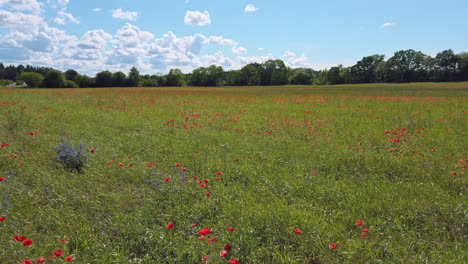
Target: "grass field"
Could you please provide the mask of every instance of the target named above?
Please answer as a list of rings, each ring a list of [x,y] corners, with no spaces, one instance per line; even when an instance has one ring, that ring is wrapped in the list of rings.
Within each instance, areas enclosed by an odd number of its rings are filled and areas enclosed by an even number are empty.
[[[224,263],[337,263],[468,263],[468,187],[466,167],[468,163],[468,83],[427,83],[423,84],[387,84],[296,87],[69,89],[0,89],[0,218],[0,263],[19,263],[44,257],[45,263],[64,263],[69,255],[75,263]]]

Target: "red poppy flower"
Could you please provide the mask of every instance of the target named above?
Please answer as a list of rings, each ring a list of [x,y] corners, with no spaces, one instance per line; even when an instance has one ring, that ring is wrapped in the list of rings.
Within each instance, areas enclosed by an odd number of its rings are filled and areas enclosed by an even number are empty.
[[[213,237],[209,239],[208,242],[210,244],[214,243],[216,239],[217,238]]]
[[[207,197],[211,197],[211,195],[208,191],[206,194]]]
[[[36,263],[44,263],[45,262],[45,258],[43,257],[39,257],[36,261]]]
[[[33,244],[33,241],[30,239],[28,239],[23,242],[23,246],[28,246]]]
[[[208,261],[208,257],[204,256],[202,257],[202,261],[207,262]]]
[[[197,180],[199,178],[197,176],[193,176],[193,180]]]
[[[14,236],[13,240],[19,242],[25,241],[27,238],[28,237],[22,236]]]
[[[166,227],[166,229],[172,229],[174,227],[174,223],[172,222],[170,222]]]
[[[131,159],[131,158],[130,154],[128,157],[127,155],[127,159]]]
[[[155,164],[151,162],[146,166],[149,167],[153,167]]]
[[[210,234],[211,234],[211,230],[207,227],[204,228],[200,230],[199,231],[198,233],[203,236]]]
[[[226,244],[225,246],[224,244],[224,249],[228,251],[231,251],[231,245],[230,244]]]
[[[201,236],[197,239],[202,240],[206,239],[205,238],[204,236]]]
[[[122,163],[117,164],[122,167],[123,166],[125,165]]]
[[[329,245],[330,249],[335,250],[338,246],[338,244],[336,243],[332,243]]]
[[[217,181],[219,181],[222,180],[218,177],[214,179]]]
[[[133,167],[133,163],[131,163],[127,166],[129,167]]]
[[[229,253],[228,251],[224,250],[223,249],[220,253],[221,258],[222,257],[226,257]]]
[[[205,187],[207,185],[203,184],[200,184],[200,187]]]
[[[4,180],[4,177],[0,177],[0,182]]]
[[[301,229],[297,228],[293,231],[297,234],[302,234],[302,233]]]
[[[168,182],[172,179],[170,177],[166,177],[164,180],[166,182]]]
[[[32,264],[34,263],[30,260],[26,260],[21,263],[22,264]]]
[[[367,235],[368,234],[364,232],[362,233],[361,234],[362,237],[366,237]]]
[[[71,256],[67,256],[65,259],[65,261],[69,262],[73,260],[73,257]]]
[[[2,222],[6,220],[6,217],[4,216],[2,217],[0,217],[0,222]]]
[[[62,239],[58,241],[62,243],[66,243],[69,242],[65,239]]]
[[[228,227],[227,230],[231,232],[235,231],[234,230],[234,228],[230,227]]]
[[[182,168],[182,171],[186,171],[187,169],[186,168]]]
[[[174,166],[179,167],[181,166],[181,163],[175,163],[177,164]]]
[[[357,220],[356,223],[357,226],[362,226],[363,223],[362,220]]]
[[[369,232],[369,229],[366,227],[364,227],[363,230],[363,232],[367,232],[365,233]]]
[[[455,172],[450,173],[454,176],[456,176],[458,174]]]
[[[63,255],[64,251],[62,249],[58,249],[54,251],[53,256],[54,257],[59,257]]]
[[[94,147],[93,149],[92,147],[90,150],[91,153],[94,153],[95,151]]]
[[[196,153],[199,153],[199,151],[197,150],[193,151]]]
[[[191,227],[194,228],[196,227],[196,224],[192,224]]]
[[[204,180],[205,183],[209,183],[209,180],[207,179]]]
[[[222,175],[224,173],[220,171],[216,173],[218,174],[216,175]]]
[[[229,262],[231,264],[238,264],[241,262],[237,259],[233,258],[234,259],[230,259]]]

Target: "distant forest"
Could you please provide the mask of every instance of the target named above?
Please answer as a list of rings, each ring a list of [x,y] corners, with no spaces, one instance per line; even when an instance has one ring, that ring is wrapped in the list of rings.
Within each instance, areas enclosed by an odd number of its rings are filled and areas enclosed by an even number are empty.
[[[453,50],[445,50],[432,57],[421,52],[410,49],[396,52],[391,58],[385,60],[384,55],[374,55],[365,57],[349,68],[341,65],[318,71],[308,68],[288,68],[282,60],[269,60],[262,63],[255,63],[247,64],[239,70],[226,71],[219,66],[200,67],[185,75],[180,69],[171,69],[166,75],[141,75],[137,68],[133,67],[129,73],[103,71],[98,73],[93,77],[78,73],[76,70],[70,69],[64,72],[52,68],[17,65],[5,66],[0,62],[0,86],[19,84],[26,84],[30,87],[65,88],[106,87],[123,87],[194,86],[239,86],[298,85],[324,85],[366,83],[438,82],[468,81],[468,53],[454,54]]]

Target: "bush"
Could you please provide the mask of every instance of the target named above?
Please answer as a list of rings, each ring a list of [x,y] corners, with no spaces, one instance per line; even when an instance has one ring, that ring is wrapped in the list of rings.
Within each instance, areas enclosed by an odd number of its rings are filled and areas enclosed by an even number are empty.
[[[18,79],[24,82],[29,86],[27,87],[35,88],[39,87],[39,86],[42,82],[44,78],[41,74],[33,72],[22,72],[19,77]]]
[[[12,80],[0,79],[0,86],[6,86],[11,84],[14,83]]]
[[[56,163],[61,166],[65,169],[73,172],[84,173],[83,169],[87,164],[89,160],[87,154],[87,147],[83,144],[79,144],[74,146],[70,143],[68,139],[61,137],[60,142],[61,140],[61,145],[53,148],[58,154],[55,158]]]
[[[81,88],[73,81],[69,80],[65,80],[65,88]]]
[[[63,88],[65,85],[65,78],[62,72],[61,72],[57,70],[49,70],[46,74],[44,79],[42,83],[42,87],[49,88]]]

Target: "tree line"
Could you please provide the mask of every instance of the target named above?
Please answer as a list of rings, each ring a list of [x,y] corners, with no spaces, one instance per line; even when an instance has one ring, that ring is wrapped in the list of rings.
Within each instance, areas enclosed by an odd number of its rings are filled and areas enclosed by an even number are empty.
[[[397,51],[391,58],[385,60],[384,55],[374,55],[364,57],[353,66],[345,67],[341,65],[318,71],[308,68],[290,68],[281,60],[269,60],[262,63],[250,63],[238,70],[225,71],[221,66],[200,67],[185,75],[180,69],[171,69],[166,75],[141,75],[134,66],[129,73],[104,71],[98,73],[93,77],[81,74],[72,69],[62,72],[52,68],[27,66],[20,65],[16,66],[12,65],[6,67],[0,62],[0,86],[12,83],[25,83],[30,87],[65,88],[106,87],[135,87],[142,86],[147,87],[170,86],[243,86],[278,85],[311,85],[367,83],[434,82],[468,81],[468,53],[455,54],[452,50],[444,50],[433,57],[412,49]]]

